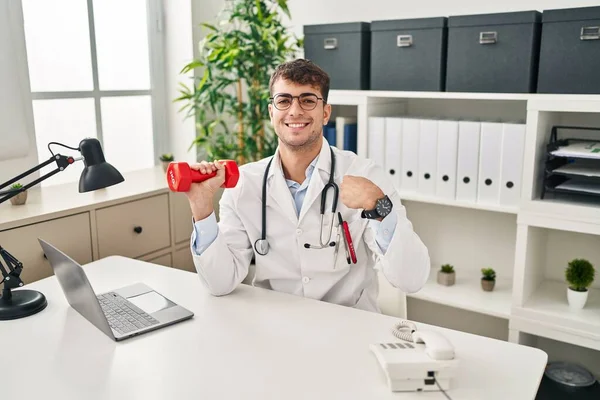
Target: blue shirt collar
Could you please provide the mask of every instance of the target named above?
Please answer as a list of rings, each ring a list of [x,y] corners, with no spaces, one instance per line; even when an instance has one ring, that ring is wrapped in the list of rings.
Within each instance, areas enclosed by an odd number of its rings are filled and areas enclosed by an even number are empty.
[[[317,163],[319,156],[318,154],[309,165],[306,170],[305,173],[306,178],[305,182],[307,186],[313,173]],[[292,180],[286,178],[286,182],[289,188],[291,188],[295,186],[299,186],[304,185],[296,182]]]

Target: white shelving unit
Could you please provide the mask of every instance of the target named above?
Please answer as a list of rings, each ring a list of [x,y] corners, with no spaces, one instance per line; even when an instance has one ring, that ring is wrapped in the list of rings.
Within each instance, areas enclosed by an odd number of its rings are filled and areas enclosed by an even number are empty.
[[[481,288],[479,275],[472,274],[465,276],[458,276],[455,284],[450,287],[444,286],[437,284],[436,279],[437,270],[432,270],[431,276],[425,287],[417,293],[409,294],[406,296],[413,298],[427,301],[478,313],[505,319],[509,318],[511,311],[512,280],[504,278],[497,280],[493,292],[484,292]]]
[[[516,207],[492,204],[481,204],[454,200],[450,200],[433,196],[426,196],[412,192],[404,192],[400,191],[399,193],[402,200],[420,202],[440,205],[488,211],[511,214],[517,214],[519,209]]]
[[[539,325],[550,331],[551,338],[575,343],[581,345],[585,340],[585,346],[600,351],[600,290],[592,288],[589,294],[589,300],[584,309],[576,312],[570,310],[566,301],[566,290],[563,284],[552,281],[545,281],[539,286],[522,307],[515,307],[513,311],[516,318],[516,325],[523,324],[527,331],[527,325]]]
[[[507,320],[509,341],[535,345],[535,338],[572,346],[574,352],[600,351],[600,198],[574,202],[550,198],[540,199],[543,168],[551,127],[555,125],[600,126],[600,95],[571,95],[366,91],[331,90],[329,99],[335,117],[337,109],[345,116],[356,115],[358,126],[358,154],[368,156],[368,117],[433,117],[526,123],[526,132],[520,205],[513,207],[491,204],[467,203],[399,191],[413,226],[429,248],[432,259],[432,277],[422,290],[402,298],[409,303],[412,299],[479,315],[484,325],[486,317]],[[586,258],[594,264],[598,272],[585,309],[578,312],[568,308],[564,269],[571,258]],[[438,285],[435,278],[440,265],[447,262],[454,264],[457,271],[456,285],[449,287]],[[496,269],[498,278],[494,292],[484,292],[479,285],[479,268],[490,265]],[[584,358],[598,360],[598,364],[591,366],[592,371],[600,371],[600,352],[591,358],[587,353]],[[419,319],[419,315],[411,316],[409,311],[408,318]],[[586,137],[577,130],[576,137]]]

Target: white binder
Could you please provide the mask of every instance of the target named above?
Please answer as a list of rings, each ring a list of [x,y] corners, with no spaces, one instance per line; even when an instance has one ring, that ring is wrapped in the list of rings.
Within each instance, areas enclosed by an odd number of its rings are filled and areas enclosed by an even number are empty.
[[[418,193],[428,196],[435,195],[436,184],[435,183],[437,160],[437,152],[438,120],[421,119],[420,124],[419,151],[419,166]]]
[[[475,202],[477,197],[477,188],[479,155],[480,131],[480,123],[472,121],[459,121],[459,128],[458,152],[457,169],[457,177],[456,200],[470,202]]]
[[[341,150],[344,150],[344,141],[345,135],[344,133],[346,125],[357,123],[357,117],[335,117],[336,139],[336,147]]]
[[[479,170],[477,203],[499,204],[500,188],[501,156],[502,145],[503,127],[503,123],[485,122],[481,122],[481,128],[480,149]]]
[[[436,197],[452,200],[454,200],[456,195],[456,178],[458,143],[458,121],[442,120],[438,122],[437,151],[437,162],[436,185]]]
[[[383,168],[385,168],[385,118],[381,117],[369,117],[368,124],[368,158],[370,159]]]
[[[401,171],[402,167],[401,162],[402,136],[402,118],[385,118],[385,170],[388,176],[393,183],[395,188],[399,189],[401,185]]]
[[[504,123],[503,128],[501,172],[500,193],[500,204],[510,206],[516,206],[520,203],[523,164],[524,160],[524,151],[526,132],[526,125],[522,124],[512,124]]]
[[[420,119],[403,118],[402,123],[402,147],[401,152],[402,156],[401,161],[402,168],[401,185],[401,191],[406,192],[416,192],[418,186],[419,164],[418,166],[419,143],[420,123]]]

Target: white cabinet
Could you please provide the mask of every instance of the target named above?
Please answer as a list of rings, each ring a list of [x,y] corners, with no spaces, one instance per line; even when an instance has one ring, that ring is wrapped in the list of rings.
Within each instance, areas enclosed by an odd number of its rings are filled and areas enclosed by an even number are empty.
[[[172,253],[168,253],[163,255],[157,256],[152,255],[150,256],[142,257],[141,259],[148,262],[168,267],[172,266]]]
[[[192,226],[192,219],[189,204],[184,194],[170,192],[162,169],[158,167],[124,174],[126,182],[99,191],[79,194],[77,182],[66,184],[30,189],[26,205],[14,206],[7,202],[0,206],[0,245],[21,262],[24,266],[21,278],[27,284],[52,275],[52,271],[43,254],[37,238],[41,238],[56,246],[82,265],[112,255],[119,255],[139,259],[160,265],[194,271],[193,263],[188,245]]]
[[[173,254],[173,267],[176,268],[192,272],[196,272],[190,248],[191,247],[187,246],[177,250]]]
[[[170,199],[173,218],[174,232],[174,238],[176,245],[186,241],[189,241],[193,227],[192,222],[192,215],[188,199],[184,193],[171,192],[170,195]]]
[[[88,212],[78,214],[11,229],[0,231],[0,245],[23,264],[23,270],[20,277],[25,284],[53,275],[52,269],[46,259],[37,239],[41,238],[51,243],[81,264],[92,262],[92,245],[90,225],[90,216]]]
[[[98,235],[98,241],[99,259],[112,255],[120,255],[135,258],[170,246],[170,232],[168,198],[168,193],[96,210],[96,220]]]

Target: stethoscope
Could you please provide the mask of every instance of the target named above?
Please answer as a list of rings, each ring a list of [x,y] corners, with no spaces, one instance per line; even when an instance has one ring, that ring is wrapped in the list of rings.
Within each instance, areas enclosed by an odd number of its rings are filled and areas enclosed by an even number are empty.
[[[321,193],[320,218],[320,226],[319,245],[312,245],[308,243],[303,244],[305,248],[320,249],[336,246],[336,242],[332,242],[331,238],[334,221],[335,211],[336,213],[339,193],[339,186],[334,182],[335,162],[335,156],[330,146],[331,160],[331,164],[329,177],[329,181],[324,187]],[[255,241],[254,247],[257,253],[264,256],[269,252],[269,244],[266,238],[266,210],[267,180],[270,167],[274,157],[272,157],[267,166],[263,176],[262,197],[262,227],[261,238]],[[322,236],[325,210],[327,197],[327,193],[329,189],[333,189],[334,195],[331,210],[332,216],[330,225],[328,238],[324,242]]]

